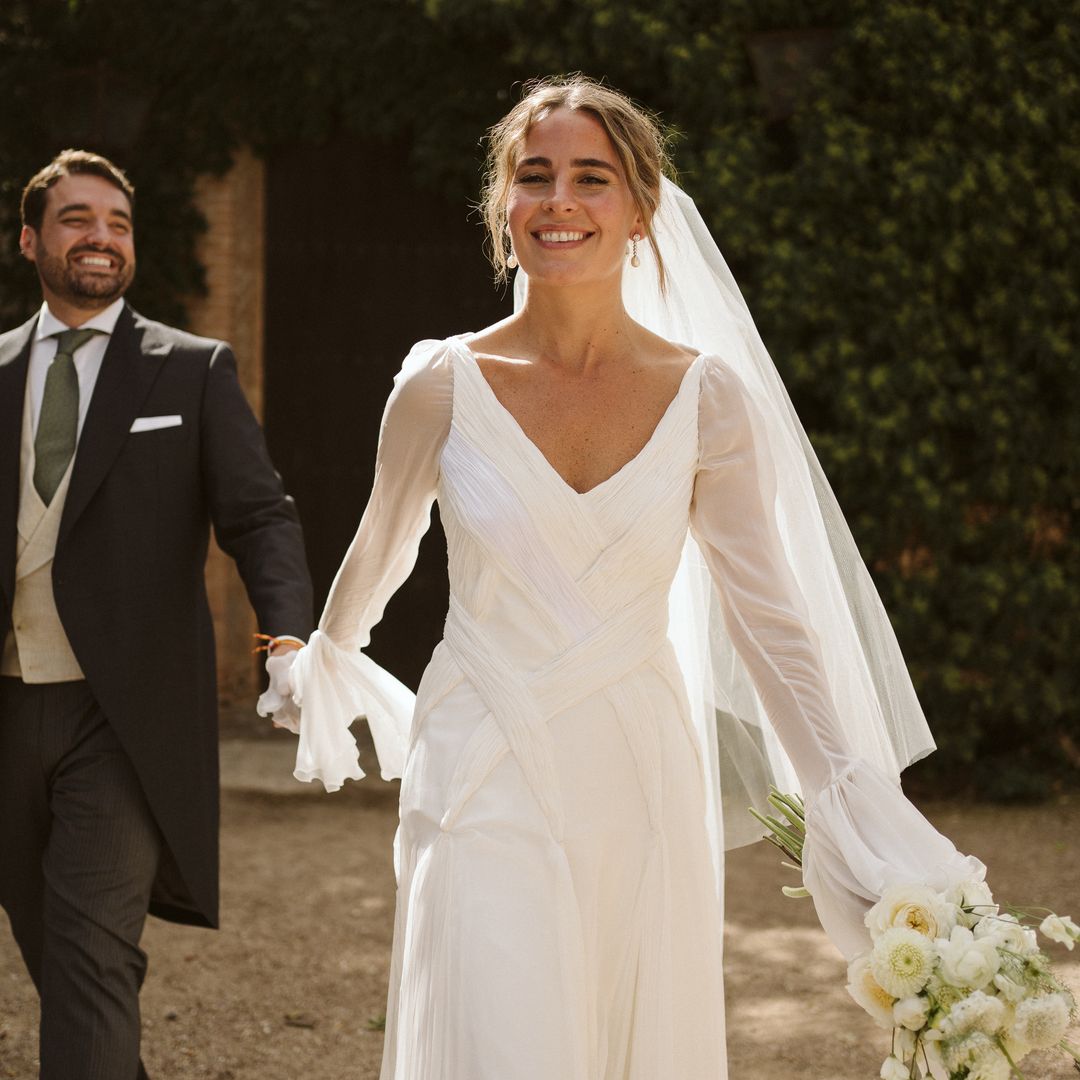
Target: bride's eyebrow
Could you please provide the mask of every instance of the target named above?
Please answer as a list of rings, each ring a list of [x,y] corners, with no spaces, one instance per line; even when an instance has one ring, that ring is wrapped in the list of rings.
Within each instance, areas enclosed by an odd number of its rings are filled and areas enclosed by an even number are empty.
[[[601,159],[589,158],[575,159],[572,162],[572,167],[604,169],[616,174],[618,171],[615,166]]]
[[[601,159],[589,158],[581,158],[572,160],[571,165],[576,168],[595,168],[607,170],[617,174],[617,170],[615,166]],[[551,168],[552,164],[550,159],[540,156],[534,156],[518,161],[518,168],[529,166]]]

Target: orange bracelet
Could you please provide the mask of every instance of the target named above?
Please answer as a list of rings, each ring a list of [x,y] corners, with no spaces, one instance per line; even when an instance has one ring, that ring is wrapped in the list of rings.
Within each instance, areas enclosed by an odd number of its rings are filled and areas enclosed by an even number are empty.
[[[253,636],[258,640],[262,640],[265,644],[257,645],[252,651],[254,655],[260,652],[269,652],[280,644],[290,645],[297,650],[303,647],[299,643],[291,639],[280,639],[273,636],[261,633],[255,633]]]

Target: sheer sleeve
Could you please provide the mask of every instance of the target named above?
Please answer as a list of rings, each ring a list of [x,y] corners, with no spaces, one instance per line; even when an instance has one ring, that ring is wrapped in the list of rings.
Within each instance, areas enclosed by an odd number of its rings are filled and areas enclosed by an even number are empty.
[[[422,535],[427,531],[438,478],[440,453],[448,435],[452,413],[452,359],[445,343],[426,341],[414,346],[396,378],[381,423],[372,493],[354,538],[337,573],[317,629],[306,646],[298,652],[290,674],[293,701],[300,707],[299,742],[295,774],[301,780],[320,779],[329,792],[338,789],[345,780],[363,777],[349,724],[360,715],[368,720],[384,779],[401,775],[415,700],[411,691],[362,653],[390,598],[414,568]],[[272,711],[267,702],[260,700],[260,711]]]
[[[850,957],[870,945],[862,917],[889,885],[920,882],[943,890],[961,880],[983,876],[982,863],[962,856],[905,798],[897,780],[861,755],[849,736],[851,725],[840,724],[822,644],[791,569],[776,510],[776,480],[756,412],[740,379],[718,359],[708,358],[703,372],[699,418],[700,458],[691,513],[691,529],[718,594],[724,628],[750,677],[763,710],[798,775],[807,805],[807,839],[804,854],[804,882],[812,895],[821,923],[841,952]]]

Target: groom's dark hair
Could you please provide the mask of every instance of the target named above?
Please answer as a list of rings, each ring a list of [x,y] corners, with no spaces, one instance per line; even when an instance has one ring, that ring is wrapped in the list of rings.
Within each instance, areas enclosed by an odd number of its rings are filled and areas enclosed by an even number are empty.
[[[88,151],[76,149],[65,149],[30,179],[22,193],[21,208],[22,224],[39,231],[43,219],[48,190],[62,178],[69,175],[85,174],[97,176],[109,182],[123,192],[133,208],[135,189],[131,182],[123,171],[105,157]]]

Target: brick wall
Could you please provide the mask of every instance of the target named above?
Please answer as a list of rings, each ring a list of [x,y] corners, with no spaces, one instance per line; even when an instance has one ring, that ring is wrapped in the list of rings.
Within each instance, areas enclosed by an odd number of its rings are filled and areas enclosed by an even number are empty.
[[[235,349],[242,386],[258,417],[263,415],[263,378],[265,170],[262,161],[246,150],[238,155],[225,177],[205,177],[197,187],[198,206],[208,221],[208,229],[201,239],[199,255],[207,273],[208,295],[190,305],[191,329],[196,333],[229,341]],[[252,654],[255,619],[234,563],[212,544],[206,575],[217,641],[219,695],[223,731],[229,735],[264,729],[267,723],[256,718],[253,705],[259,688],[259,667]]]

